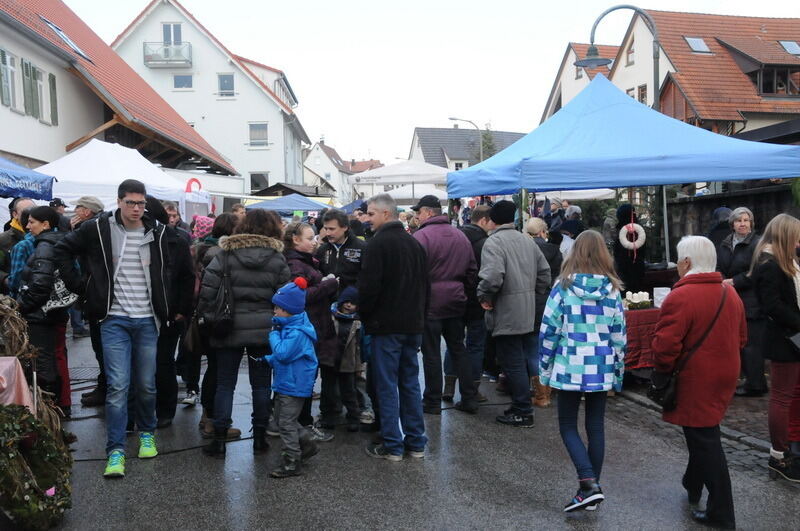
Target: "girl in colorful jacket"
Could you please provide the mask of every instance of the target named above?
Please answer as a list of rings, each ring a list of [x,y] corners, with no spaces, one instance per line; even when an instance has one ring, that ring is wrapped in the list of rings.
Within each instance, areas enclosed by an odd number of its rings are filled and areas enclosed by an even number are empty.
[[[565,513],[581,509],[592,510],[605,499],[599,484],[604,455],[604,415],[607,392],[613,389],[620,392],[623,378],[626,335],[620,282],[615,273],[612,259],[599,232],[588,230],[579,235],[569,256],[563,265],[558,281],[553,287],[544,312],[540,334],[540,379],[542,384],[558,389],[558,413],[560,434],[578,474],[579,486],[578,492],[564,508]],[[578,408],[585,393],[585,420],[588,439],[588,450],[580,437],[577,427]]]

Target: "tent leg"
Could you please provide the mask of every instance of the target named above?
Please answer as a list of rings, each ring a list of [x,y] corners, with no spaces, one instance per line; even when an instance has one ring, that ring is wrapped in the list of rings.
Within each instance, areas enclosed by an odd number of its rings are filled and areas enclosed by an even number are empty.
[[[666,186],[661,185],[662,192],[663,210],[663,223],[664,227],[665,247],[665,258],[667,266],[671,260],[670,251],[669,226],[667,205]]]

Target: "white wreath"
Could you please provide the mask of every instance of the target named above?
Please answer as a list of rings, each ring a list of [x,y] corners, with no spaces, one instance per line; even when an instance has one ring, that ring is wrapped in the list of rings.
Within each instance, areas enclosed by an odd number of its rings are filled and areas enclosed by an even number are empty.
[[[641,225],[635,223],[631,223],[624,226],[619,233],[619,241],[624,248],[630,250],[638,250],[644,245],[646,238],[645,231]],[[627,237],[630,232],[636,232],[636,239],[633,241],[629,241]]]

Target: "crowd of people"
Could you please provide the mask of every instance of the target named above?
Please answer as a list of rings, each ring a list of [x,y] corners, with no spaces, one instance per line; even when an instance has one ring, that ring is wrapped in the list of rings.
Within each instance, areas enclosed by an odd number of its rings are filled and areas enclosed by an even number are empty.
[[[246,356],[252,396],[253,453],[267,452],[269,435],[282,438],[282,462],[271,474],[278,478],[294,476],[342,424],[350,431],[373,430],[377,437],[365,449],[369,456],[395,462],[426,456],[425,415],[441,415],[442,404],[460,396],[453,409],[472,415],[486,399],[479,389],[485,372],[510,395],[511,404],[495,421],[508,427],[533,428],[535,407],[548,407],[556,391],[559,431],[577,473],[578,490],[563,510],[594,510],[605,497],[599,482],[605,453],[604,416],[608,393],[622,390],[626,345],[624,290],[639,291],[644,278],[644,257],[632,205],[608,212],[602,232],[585,228],[579,207],[554,199],[519,232],[515,228],[516,204],[505,200],[468,209],[468,223],[458,229],[435,196],[425,196],[408,212],[400,213],[390,195],[377,194],[352,215],[333,208],[313,218],[285,223],[276,212],[235,206],[229,213],[183,221],[176,205],[150,197],[141,182],[129,179],[119,185],[117,208],[106,213],[97,198],[81,197],[70,220],[60,199],[45,207],[23,198],[12,202],[10,227],[0,236],[0,285],[17,299],[36,349],[39,381],[68,417],[71,405],[65,334],[69,318],[75,338],[89,333],[100,369],[97,387],[81,398],[85,406],[106,406],[106,477],[125,476],[126,432],[139,431],[139,459],[157,456],[156,431],[170,426],[179,400],[177,374],[186,382],[185,405],[202,404],[201,432],[211,440],[202,453],[224,459],[227,442],[242,435],[232,424],[233,398],[242,359]],[[800,221],[784,213],[774,217],[758,237],[751,210],[715,211],[716,227],[706,236],[687,236],[677,245],[679,281],[663,303],[652,344],[656,362],[654,380],[677,381],[677,407],[665,409],[663,420],[683,427],[690,458],[682,481],[691,504],[698,503],[704,487],[710,492],[706,510],[692,513],[698,522],[725,527],[735,526],[734,506],[719,425],[734,395],[757,396],[767,392],[764,358],[771,360],[769,424],[772,443],[769,466],[774,475],[800,482],[800,268],[797,261]],[[578,410],[585,406],[586,444],[578,432]],[[312,417],[315,382],[320,378],[319,418]],[[420,389],[418,355],[421,350],[425,389]],[[200,384],[202,356],[208,365]]]

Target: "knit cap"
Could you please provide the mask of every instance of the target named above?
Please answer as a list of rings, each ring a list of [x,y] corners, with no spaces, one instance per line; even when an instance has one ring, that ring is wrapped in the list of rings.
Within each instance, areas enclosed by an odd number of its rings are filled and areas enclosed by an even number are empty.
[[[198,216],[200,215],[194,217],[194,223],[195,223],[192,234],[193,239],[201,239],[209,235],[212,231],[214,223],[214,219],[204,216]]]
[[[516,207],[512,201],[502,200],[495,204],[490,211],[490,218],[496,225],[502,225],[514,222]]]
[[[358,300],[358,293],[356,287],[352,286],[349,286],[342,291],[337,301],[340,306],[346,302],[351,302],[357,304]]]
[[[305,308],[307,282],[305,278],[297,277],[293,281],[286,284],[279,289],[272,299],[273,304],[281,308],[291,315],[296,315],[304,312]]]

